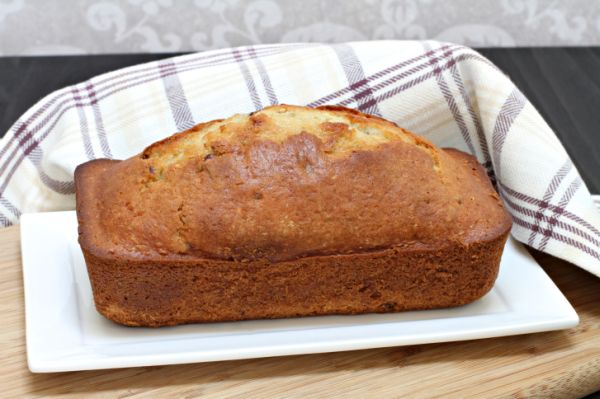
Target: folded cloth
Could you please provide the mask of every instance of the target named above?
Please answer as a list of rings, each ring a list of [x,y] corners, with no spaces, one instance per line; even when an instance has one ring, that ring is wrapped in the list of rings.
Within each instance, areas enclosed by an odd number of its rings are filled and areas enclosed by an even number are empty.
[[[537,249],[566,260],[600,276],[600,216],[586,187],[558,139],[533,106],[500,70],[477,52],[459,45],[429,41],[376,41],[332,45],[312,44],[293,44],[250,46],[191,54],[114,71],[52,93],[28,110],[12,127],[0,143],[0,222],[3,227],[16,223],[22,213],[74,209],[73,171],[77,165],[95,158],[126,158],[140,152],[144,147],[168,134],[186,129],[200,122],[256,110],[277,103],[309,105],[337,104],[384,117],[444,147],[455,147],[475,155],[488,172],[514,220],[513,237]]]

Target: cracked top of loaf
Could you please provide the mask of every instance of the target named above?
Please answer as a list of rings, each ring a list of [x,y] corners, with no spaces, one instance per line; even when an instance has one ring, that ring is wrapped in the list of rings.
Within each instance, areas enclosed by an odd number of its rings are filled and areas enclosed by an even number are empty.
[[[510,229],[511,221],[482,168],[473,157],[457,150],[437,148],[427,141],[383,119],[344,108],[330,106],[315,108],[279,104],[248,115],[238,115],[201,124],[151,145],[140,154],[123,161],[97,160],[80,165],[75,173],[80,242],[83,248],[100,256],[117,256],[134,259],[197,258],[243,261],[264,260],[275,262],[305,257],[362,253],[394,248],[400,251],[437,250],[449,245],[468,246],[474,243],[496,239]]]

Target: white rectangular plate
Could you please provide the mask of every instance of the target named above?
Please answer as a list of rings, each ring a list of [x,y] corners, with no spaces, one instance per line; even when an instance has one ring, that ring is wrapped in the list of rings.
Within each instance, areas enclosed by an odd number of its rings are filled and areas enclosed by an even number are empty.
[[[459,308],[398,313],[349,316],[333,316],[188,325],[155,329],[123,327],[107,320],[96,312],[84,260],[77,242],[77,223],[74,211],[28,214],[21,217],[21,234],[26,313],[27,356],[30,370],[34,372],[50,372],[173,364],[337,351],[484,338],[568,328],[578,324],[578,315],[558,289],[522,245],[509,238],[502,260],[499,277],[492,291],[476,302]]]

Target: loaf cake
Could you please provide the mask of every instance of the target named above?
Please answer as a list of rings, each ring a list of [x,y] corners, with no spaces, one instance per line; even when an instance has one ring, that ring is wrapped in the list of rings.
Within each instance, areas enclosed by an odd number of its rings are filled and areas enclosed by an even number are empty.
[[[124,161],[99,159],[78,166],[75,175],[79,242],[85,258],[97,310],[110,320],[129,326],[162,326],[189,323],[334,314],[353,314],[438,308],[464,305],[483,296],[493,286],[512,221],[476,158],[455,149],[441,149],[388,121],[335,105],[315,108],[279,104],[254,113],[203,123],[149,146],[142,153]]]

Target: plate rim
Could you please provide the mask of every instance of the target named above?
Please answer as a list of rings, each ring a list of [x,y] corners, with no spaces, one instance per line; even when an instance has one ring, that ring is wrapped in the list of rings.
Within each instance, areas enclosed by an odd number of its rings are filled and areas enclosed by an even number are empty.
[[[245,352],[220,350],[214,352],[196,349],[185,353],[166,353],[156,354],[149,353],[133,356],[97,356],[62,358],[46,358],[38,352],[32,342],[36,326],[32,309],[32,293],[28,281],[32,276],[31,265],[26,251],[29,241],[26,236],[30,228],[42,218],[53,217],[74,217],[75,211],[60,211],[58,212],[46,212],[26,213],[21,216],[21,250],[23,274],[23,288],[25,304],[25,325],[27,360],[30,371],[37,373],[147,366],[216,361],[330,352],[375,348],[480,339],[563,329],[574,327],[579,323],[579,318],[575,310],[564,295],[532,256],[525,250],[531,261],[535,263],[556,292],[556,299],[564,303],[559,316],[550,317],[545,314],[546,320],[516,323],[501,327],[495,326],[464,331],[457,333],[453,331],[442,333],[437,332],[434,336],[425,335],[420,338],[407,339],[405,336],[368,338],[350,340],[346,339],[339,342],[313,342],[309,344],[280,346],[268,345],[263,348],[250,347]],[[60,238],[68,247],[69,237]],[[484,314],[473,317],[488,317],[494,315]],[[86,345],[82,344],[77,347],[85,351]],[[510,237],[518,247],[523,245]],[[280,335],[286,332],[269,332]],[[76,318],[81,322],[79,313]],[[80,328],[80,336],[84,332]]]

